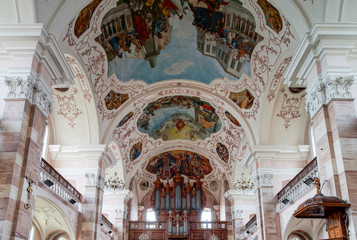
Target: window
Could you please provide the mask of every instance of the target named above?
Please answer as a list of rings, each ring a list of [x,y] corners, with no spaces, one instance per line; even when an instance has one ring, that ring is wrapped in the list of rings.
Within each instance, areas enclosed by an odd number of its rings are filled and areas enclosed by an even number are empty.
[[[212,220],[212,214],[211,209],[207,208],[203,208],[205,209],[202,212],[201,218],[201,222],[211,222]],[[201,228],[212,228],[212,224],[210,223],[201,223]]]
[[[40,156],[44,159],[46,159],[46,157],[48,145],[49,137],[48,139],[49,131],[49,127],[50,126],[46,125],[45,134],[43,144],[42,155]]]
[[[311,149],[311,153],[313,158],[316,157],[316,147],[315,142],[314,131],[312,125],[310,127],[310,137]]]
[[[153,209],[148,209],[146,212],[146,221],[149,222],[154,222],[156,221],[156,217],[155,213]],[[147,223],[146,228],[155,228],[155,224],[148,224]]]
[[[34,240],[34,236],[35,228],[33,225],[30,232],[30,235],[29,240]]]
[[[156,221],[156,216],[154,211],[152,210],[154,209],[148,209],[146,212],[146,221]]]
[[[210,45],[207,45],[206,48],[206,52],[209,53],[210,53]]]

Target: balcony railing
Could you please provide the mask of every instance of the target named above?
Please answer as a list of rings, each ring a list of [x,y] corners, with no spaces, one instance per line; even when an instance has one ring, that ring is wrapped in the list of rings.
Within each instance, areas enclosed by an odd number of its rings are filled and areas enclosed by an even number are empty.
[[[253,232],[254,232],[257,227],[257,218],[255,214],[254,217],[251,218],[245,225],[245,232],[248,234],[252,233]]]
[[[42,158],[41,164],[41,168],[40,172],[39,181],[43,183],[45,185],[53,192],[64,200],[70,203],[71,204],[78,210],[81,197],[81,195],[68,181],[51,166],[48,162],[43,159]]]
[[[114,225],[103,215],[102,214],[101,225],[101,229],[106,233],[111,234],[113,233]]]
[[[151,229],[167,229],[167,222],[165,221],[150,222],[144,221],[130,221],[130,223],[129,228],[132,229],[140,230]]]
[[[317,159],[315,158],[292,179],[277,195],[278,201],[280,205],[280,209],[284,208],[288,204],[296,199],[310,188],[313,182],[313,178],[318,177],[318,170]]]

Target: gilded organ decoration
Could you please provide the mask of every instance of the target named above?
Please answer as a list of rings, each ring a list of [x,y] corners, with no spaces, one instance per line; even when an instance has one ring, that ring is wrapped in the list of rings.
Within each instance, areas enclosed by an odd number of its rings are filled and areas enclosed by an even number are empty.
[[[254,97],[250,92],[251,91],[247,90],[247,89],[241,92],[230,92],[230,94],[229,98],[241,108],[244,109],[250,109],[252,106],[254,102]]]
[[[105,104],[108,110],[118,109],[123,103],[129,99],[129,95],[128,94],[124,94],[118,93],[112,90],[106,95],[105,99],[104,97]]]

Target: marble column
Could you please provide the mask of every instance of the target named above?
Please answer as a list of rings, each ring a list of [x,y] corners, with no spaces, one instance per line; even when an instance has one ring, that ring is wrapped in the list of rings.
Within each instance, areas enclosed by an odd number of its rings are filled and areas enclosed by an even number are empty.
[[[103,193],[105,177],[105,173],[102,168],[98,167],[98,169],[85,172],[86,182],[83,204],[83,210],[82,214],[83,218],[82,225],[81,239],[100,240],[100,225],[102,217],[102,209]]]
[[[357,176],[357,123],[356,114],[350,89],[354,81],[354,77],[331,76],[329,75],[321,81],[317,82],[308,89],[306,110],[310,113],[314,134],[320,181],[323,185],[322,194],[337,196],[351,203],[351,207],[348,212],[350,222],[349,227],[351,235],[351,239],[357,239],[356,231],[357,225],[357,186],[356,182]]]
[[[0,239],[27,239],[32,226],[32,219],[34,207],[36,190],[40,165],[43,142],[46,126],[47,117],[52,107],[52,103],[51,96],[45,92],[36,82],[31,76],[24,78],[7,78],[6,83],[9,88],[8,96],[5,99],[5,106],[0,127],[0,176],[1,182],[0,211]]]
[[[257,231],[259,231],[258,238],[260,240],[273,240],[278,239],[277,233],[276,216],[275,203],[272,179],[273,181],[273,173],[269,172],[264,172],[257,168],[255,175],[255,192],[257,215],[256,213],[257,219]]]
[[[225,193],[225,197],[230,201],[231,201],[231,213],[232,217],[233,233],[233,239],[236,240],[241,240],[245,239],[244,233],[243,212],[243,196],[242,194],[235,190],[230,190]]]
[[[133,193],[131,191],[127,190],[121,190],[121,191],[115,194],[115,204],[116,202],[115,209],[115,213],[116,215],[114,225],[115,230],[114,239],[117,240],[121,240],[128,239],[127,232],[126,230],[128,226],[127,225],[127,217],[128,213],[127,202],[133,197]]]

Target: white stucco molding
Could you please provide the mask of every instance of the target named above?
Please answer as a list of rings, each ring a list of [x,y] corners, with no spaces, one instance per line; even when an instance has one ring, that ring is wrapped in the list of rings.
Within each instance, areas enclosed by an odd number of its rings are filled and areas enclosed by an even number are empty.
[[[13,78],[32,76],[38,82],[40,81],[46,87],[48,92],[50,92],[50,87],[47,81],[50,81],[52,86],[63,87],[73,84],[74,75],[71,69],[58,45],[56,40],[53,35],[48,33],[43,24],[34,23],[36,24],[0,24],[0,62],[5,61],[8,63],[5,68],[0,68],[0,79],[2,79],[6,76]],[[33,60],[34,60],[45,69],[51,79],[43,79],[46,77],[37,74],[38,69],[34,69]]]
[[[343,100],[353,99],[352,97],[351,88],[354,82],[356,77],[354,76],[329,75],[328,75],[326,78],[321,81],[317,81],[313,86],[308,89],[306,97],[306,106],[305,108],[307,112],[309,112],[312,118],[322,106],[327,104],[333,100],[345,99]]]
[[[251,146],[242,160],[242,165],[249,167],[254,169],[256,161],[260,161],[265,159],[268,160],[273,160],[296,161],[305,161],[308,153],[311,150],[309,145],[285,146],[263,145],[258,146]]]
[[[320,66],[319,64],[324,57],[329,54],[353,58],[356,54],[357,50],[357,23],[318,23],[313,27],[311,31],[306,34],[296,51],[291,62],[284,75],[285,82],[284,83],[288,85],[295,85],[306,86],[308,82],[312,83],[316,82],[319,78],[326,78],[324,76],[336,74],[351,75],[352,68],[341,61],[341,66],[327,67],[329,66],[324,66],[319,70],[320,72],[313,77],[309,76],[316,64]]]

